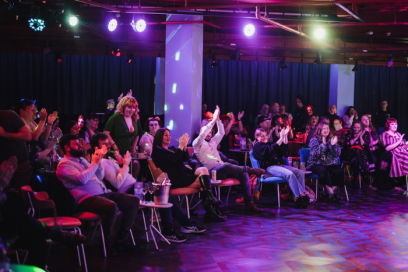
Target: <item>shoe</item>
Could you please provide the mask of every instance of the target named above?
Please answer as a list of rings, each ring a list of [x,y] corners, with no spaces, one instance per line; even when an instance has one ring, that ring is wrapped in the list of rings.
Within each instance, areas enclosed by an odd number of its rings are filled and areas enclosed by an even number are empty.
[[[260,168],[250,168],[248,172],[249,175],[256,175],[258,177],[264,174],[265,174],[265,170]]]
[[[296,197],[295,203],[295,207],[298,208],[306,208],[308,205],[308,203],[306,204],[303,199],[303,197],[298,197],[297,199]]]
[[[182,234],[178,234],[166,235],[163,234],[163,235],[169,242],[180,243],[185,242],[187,240],[186,236]],[[162,236],[161,238],[160,236],[161,241],[165,241]]]
[[[258,193],[254,193],[253,197],[254,201],[259,201],[260,197],[260,192],[256,192]]]
[[[343,198],[340,196],[336,194],[331,194],[330,196],[329,194],[329,199],[335,202],[338,202],[342,200]]]
[[[58,243],[66,245],[79,245],[85,243],[86,239],[84,235],[66,231],[61,231],[55,230],[51,233],[50,237],[52,241]]]
[[[219,215],[215,213],[208,213],[208,212],[205,214],[204,221],[209,222],[226,222],[225,218],[224,217]]]
[[[236,202],[239,203],[244,203],[245,201],[244,202],[244,197],[243,197],[236,199]]]
[[[305,196],[300,197],[305,205],[309,205],[310,201],[310,199],[308,195],[303,195]]]
[[[223,203],[222,202],[214,197],[212,193],[211,186],[211,180],[209,175],[201,175],[199,178],[200,183],[203,190],[200,195],[201,195],[201,199],[203,200],[203,204],[204,206],[213,205],[220,205]]]
[[[257,207],[256,206],[252,200],[251,202],[249,202],[245,203],[245,211],[248,212],[261,213],[263,212],[262,209],[261,209]]]
[[[191,225],[193,226],[188,226],[184,227],[182,226],[180,230],[181,233],[202,233],[206,231],[206,228],[197,226],[195,225]]]

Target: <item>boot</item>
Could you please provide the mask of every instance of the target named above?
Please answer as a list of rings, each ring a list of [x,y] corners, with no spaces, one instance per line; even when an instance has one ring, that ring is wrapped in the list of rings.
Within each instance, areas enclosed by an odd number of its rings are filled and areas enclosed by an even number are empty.
[[[216,206],[209,205],[204,207],[206,211],[205,218],[204,216],[204,221],[211,222],[224,222],[226,221],[224,217],[224,216],[219,215],[215,210],[215,209],[220,207]]]
[[[251,202],[246,202],[245,205],[245,211],[247,212],[262,213],[262,210],[260,208],[256,207],[256,206],[253,201],[249,201]]]
[[[213,196],[211,188],[211,183],[210,176],[208,175],[201,175],[199,178],[200,183],[202,187],[203,191],[201,194],[204,206],[213,205],[220,205],[223,203],[219,200],[218,200]]]

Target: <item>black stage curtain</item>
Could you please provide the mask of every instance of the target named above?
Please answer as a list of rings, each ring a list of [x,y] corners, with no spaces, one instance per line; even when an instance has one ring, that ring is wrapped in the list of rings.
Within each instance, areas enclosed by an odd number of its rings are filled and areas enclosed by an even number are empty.
[[[360,116],[366,112],[370,112],[374,116],[376,112],[380,109],[380,105],[381,101],[386,100],[388,103],[388,108],[392,113],[392,117],[395,117],[398,121],[399,126],[398,131],[402,133],[408,133],[408,68],[402,67],[370,66],[359,66],[359,70],[355,76],[355,93],[354,97],[355,105],[354,105]]]
[[[288,69],[280,70],[277,62],[235,61],[217,60],[219,67],[211,68],[211,60],[204,60],[203,69],[203,103],[207,104],[210,111],[213,111],[216,105],[219,105],[222,113],[233,111],[236,117],[238,111],[245,110],[244,121],[244,125],[254,126],[256,116],[258,115],[262,105],[277,102],[286,106],[286,111],[293,114],[296,106],[295,102],[295,98],[298,94],[302,94],[306,100],[306,104],[314,106],[318,115],[322,115],[326,113],[328,109],[330,77],[330,64],[324,64],[320,65],[297,63],[288,63]]]
[[[116,102],[118,96],[122,93],[126,94],[131,89],[139,104],[140,114],[154,114],[154,103],[156,58],[135,58],[134,64],[127,63],[127,57],[78,55],[62,55],[63,61],[58,64],[52,54],[45,55],[41,54],[0,52],[0,86],[1,94],[0,109],[8,109],[12,103],[18,102],[22,98],[36,99],[39,107],[44,107],[50,112],[56,110],[63,114],[81,114],[93,107],[106,108],[106,101],[113,98]]]

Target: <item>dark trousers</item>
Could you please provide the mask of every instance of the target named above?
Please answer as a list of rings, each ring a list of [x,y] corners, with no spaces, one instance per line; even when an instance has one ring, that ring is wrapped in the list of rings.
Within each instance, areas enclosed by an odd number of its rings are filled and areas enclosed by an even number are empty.
[[[210,170],[210,177],[212,172],[212,171],[216,170],[217,175],[217,179],[220,180],[228,178],[235,178],[239,180],[240,181],[240,185],[243,191],[244,199],[245,203],[251,202],[252,200],[251,192],[250,181],[248,173],[249,167],[235,165],[230,163],[223,163],[223,164],[214,168]]]
[[[120,193],[113,192],[90,197],[78,204],[77,212],[91,212],[102,216],[102,224],[107,242],[111,245],[117,240],[120,241],[124,241],[128,238],[130,230],[137,215],[139,204],[139,200],[137,197]],[[116,235],[113,231],[119,211],[122,212],[122,220],[120,223],[118,234],[116,240]]]
[[[17,168],[13,175],[12,179],[10,181],[9,187],[15,189],[19,191],[22,186],[29,185],[33,171],[33,167],[31,165],[28,160],[25,162],[19,163]]]
[[[173,206],[169,209],[170,208],[163,209],[159,209],[159,211],[161,219],[161,223],[163,230],[163,235],[172,235],[174,231],[173,230],[173,219],[177,220],[181,226],[192,226],[190,219],[187,216],[175,202],[174,200],[174,196],[169,196],[169,203],[173,203]]]
[[[322,184],[332,187],[333,186],[343,186],[344,184],[344,175],[343,170],[340,165],[332,165],[328,166],[314,165],[310,170],[315,174],[319,176],[319,183]]]

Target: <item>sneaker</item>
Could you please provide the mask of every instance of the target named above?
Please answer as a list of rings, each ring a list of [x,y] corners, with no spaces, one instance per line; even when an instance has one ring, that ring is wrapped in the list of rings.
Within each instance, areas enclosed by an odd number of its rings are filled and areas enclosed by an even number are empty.
[[[187,240],[186,236],[185,236],[182,234],[176,235],[178,234],[166,235],[163,234],[163,236],[170,242],[181,243],[186,241]],[[163,241],[166,241],[163,238],[163,237],[159,238]]]
[[[180,230],[181,233],[202,233],[206,231],[206,228],[197,226],[195,225],[191,225],[193,226],[188,226],[184,227],[182,226]]]

